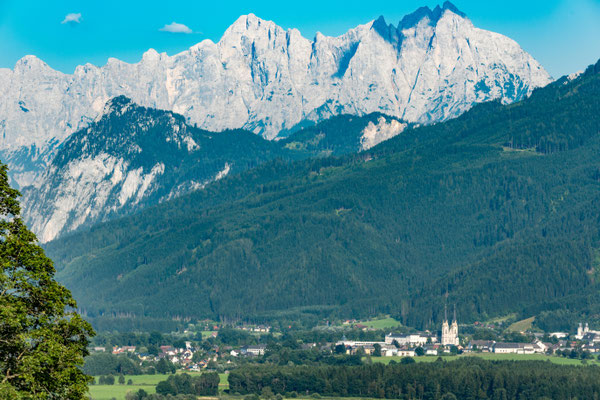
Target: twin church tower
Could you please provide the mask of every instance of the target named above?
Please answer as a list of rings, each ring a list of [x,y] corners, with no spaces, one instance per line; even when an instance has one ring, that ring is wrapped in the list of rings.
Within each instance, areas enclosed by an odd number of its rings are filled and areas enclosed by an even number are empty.
[[[448,319],[446,305],[445,308],[445,317],[442,325],[442,329],[441,344],[445,346],[459,346],[458,329],[458,325],[456,317],[456,307],[454,307],[454,316],[452,324],[450,326]]]

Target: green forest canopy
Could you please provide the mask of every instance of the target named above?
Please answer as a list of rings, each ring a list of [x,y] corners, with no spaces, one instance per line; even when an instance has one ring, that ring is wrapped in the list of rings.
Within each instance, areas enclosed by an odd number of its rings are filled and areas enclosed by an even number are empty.
[[[134,216],[106,223],[45,245],[58,266],[60,279],[72,290],[85,313],[93,318],[113,316],[122,313],[151,318],[280,316],[297,310],[324,315],[366,316],[381,312],[395,315],[403,324],[427,328],[441,319],[444,301],[456,304],[461,322],[513,313],[539,316],[537,322],[548,328],[567,328],[574,316],[598,314],[598,291],[600,195],[600,62],[572,82],[564,78],[532,94],[526,101],[506,106],[495,103],[481,104],[457,119],[440,124],[410,130],[361,154],[293,162],[276,160],[228,178],[199,191],[146,210]]]

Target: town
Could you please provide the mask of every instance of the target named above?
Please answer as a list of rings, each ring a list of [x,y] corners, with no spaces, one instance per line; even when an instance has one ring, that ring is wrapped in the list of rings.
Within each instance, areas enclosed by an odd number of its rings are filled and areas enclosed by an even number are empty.
[[[507,355],[535,355],[582,360],[598,359],[600,352],[600,331],[590,329],[589,323],[581,323],[571,332],[542,332],[529,328],[519,332],[508,329],[504,322],[459,324],[455,313],[451,320],[446,314],[439,331],[414,331],[398,324],[391,328],[383,327],[377,322],[345,320],[335,324],[329,322],[311,329],[283,330],[264,324],[243,324],[231,325],[207,322],[183,331],[170,334],[103,334],[96,338],[84,367],[89,374],[100,377],[98,383],[111,382],[106,376],[173,373],[177,370],[190,372],[211,371],[226,373],[240,366],[255,363],[270,363],[294,365],[328,363],[328,359],[352,365],[368,362],[403,362],[407,359],[423,357],[483,356],[492,357]],[[391,321],[389,325],[394,325],[394,318],[384,318],[379,321]]]

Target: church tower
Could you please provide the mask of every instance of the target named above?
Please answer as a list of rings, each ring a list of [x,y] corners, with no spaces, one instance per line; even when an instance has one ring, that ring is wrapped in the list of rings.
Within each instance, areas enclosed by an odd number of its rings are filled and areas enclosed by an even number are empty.
[[[445,305],[445,315],[444,320],[442,326],[442,338],[441,343],[445,346],[459,346],[458,331],[458,325],[456,315],[456,307],[454,307],[454,316],[451,326],[449,323],[447,315],[447,308]]]

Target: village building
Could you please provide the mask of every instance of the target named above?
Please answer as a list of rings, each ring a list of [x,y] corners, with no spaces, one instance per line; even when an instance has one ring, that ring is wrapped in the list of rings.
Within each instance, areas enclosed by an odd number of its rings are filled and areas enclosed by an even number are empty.
[[[445,308],[445,318],[443,322],[442,327],[441,344],[445,346],[459,346],[458,329],[458,325],[456,317],[456,307],[454,310],[454,317],[451,326],[448,321],[447,315],[447,311]]]
[[[503,354],[526,354],[545,353],[547,349],[547,345],[541,342],[531,343],[505,343],[499,342],[495,343],[493,349],[494,353]]]
[[[490,353],[493,351],[493,347],[496,342],[495,341],[483,340],[472,340],[468,345],[466,350],[469,352],[483,352]]]
[[[251,356],[255,356],[264,355],[266,349],[266,345],[253,345],[251,346],[247,346],[241,349],[242,354]]]
[[[437,337],[428,332],[420,332],[422,333],[408,334],[398,334],[390,333],[385,336],[385,344],[393,344],[395,341],[400,346],[423,346],[429,343],[437,343]]]
[[[585,326],[582,325],[582,323],[579,323],[577,331],[577,333],[574,337],[578,340],[590,340],[590,338],[599,337],[600,337],[600,331],[590,330],[589,328],[589,324],[585,322]],[[600,341],[600,339],[597,340]]]
[[[548,335],[551,337],[553,337],[558,339],[562,339],[568,337],[568,333],[562,332],[553,332]]]
[[[123,347],[114,346],[112,352],[114,354],[121,354],[129,352],[131,353],[135,352],[136,348],[136,346],[121,346]]]

